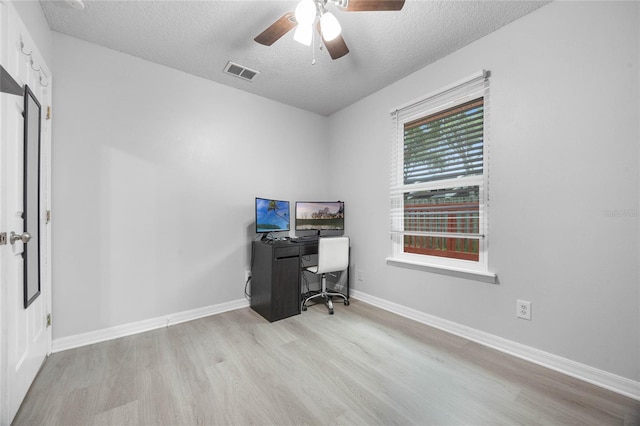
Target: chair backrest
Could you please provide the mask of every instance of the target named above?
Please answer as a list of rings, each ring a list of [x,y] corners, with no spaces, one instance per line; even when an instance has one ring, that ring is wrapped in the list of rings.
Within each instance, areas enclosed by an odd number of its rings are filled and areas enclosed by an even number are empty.
[[[318,271],[315,273],[321,273],[342,271],[347,269],[349,265],[349,237],[321,237],[318,241]]]

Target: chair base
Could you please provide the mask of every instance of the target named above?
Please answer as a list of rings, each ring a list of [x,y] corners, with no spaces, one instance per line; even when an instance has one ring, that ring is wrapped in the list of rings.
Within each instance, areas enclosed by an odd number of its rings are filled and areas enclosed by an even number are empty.
[[[314,299],[318,298],[322,298],[327,306],[330,315],[334,313],[332,297],[343,297],[345,306],[349,306],[349,300],[344,294],[336,292],[328,292],[326,282],[326,273],[321,273],[321,288],[320,292],[309,297],[304,300],[301,305],[301,310],[306,312],[307,308],[307,302]]]
[[[333,306],[332,297],[339,297],[343,298],[344,305],[347,306],[349,305],[349,301],[345,295],[341,293],[322,291],[318,293],[308,297],[302,302],[301,309],[302,311],[306,311],[308,307],[306,303],[315,299],[323,299],[324,302],[328,309],[329,314],[334,314],[334,310]]]

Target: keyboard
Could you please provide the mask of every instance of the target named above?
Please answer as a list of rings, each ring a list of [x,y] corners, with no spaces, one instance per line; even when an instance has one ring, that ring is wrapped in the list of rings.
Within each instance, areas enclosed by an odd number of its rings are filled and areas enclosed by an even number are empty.
[[[319,237],[315,236],[301,236],[303,237],[298,237],[294,239],[291,239],[291,241],[304,242],[313,241],[317,241]]]

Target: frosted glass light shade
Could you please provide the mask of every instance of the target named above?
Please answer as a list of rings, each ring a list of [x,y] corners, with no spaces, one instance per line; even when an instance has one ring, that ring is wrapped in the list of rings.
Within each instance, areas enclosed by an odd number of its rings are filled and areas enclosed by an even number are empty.
[[[336,38],[341,32],[341,27],[338,21],[334,15],[331,12],[327,12],[322,15],[320,22],[321,30],[323,38],[327,41],[330,41]]]
[[[298,24],[295,31],[294,36],[294,40],[298,42],[307,46],[310,46],[312,41],[312,33],[313,29],[311,24],[306,25]]]
[[[313,0],[301,0],[295,10],[295,17],[298,25],[311,25],[315,19],[316,13],[316,8],[315,4]]]

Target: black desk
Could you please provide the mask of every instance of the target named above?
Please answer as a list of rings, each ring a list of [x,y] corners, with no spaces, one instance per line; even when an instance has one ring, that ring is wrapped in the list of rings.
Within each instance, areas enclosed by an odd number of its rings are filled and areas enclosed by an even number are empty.
[[[252,246],[251,296],[250,307],[271,322],[295,315],[300,314],[301,304],[301,262],[302,256],[310,256],[318,253],[318,240],[305,240],[294,242],[287,240],[271,240],[269,241],[253,241]],[[327,274],[328,288],[339,279],[339,274]],[[348,269],[342,273],[346,275],[346,292],[342,292],[348,299],[349,295],[349,277]]]

